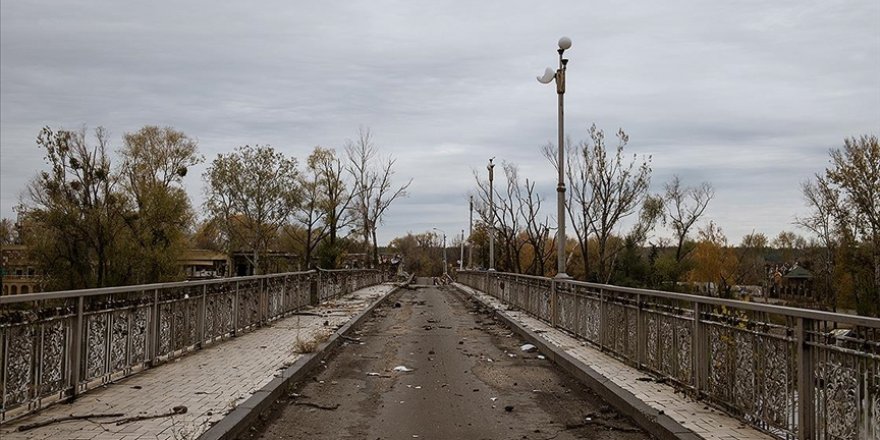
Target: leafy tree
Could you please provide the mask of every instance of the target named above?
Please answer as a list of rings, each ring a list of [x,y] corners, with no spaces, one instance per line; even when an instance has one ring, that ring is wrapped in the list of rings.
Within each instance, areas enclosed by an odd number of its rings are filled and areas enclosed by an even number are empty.
[[[129,280],[126,268],[121,267],[127,260],[120,257],[125,239],[123,216],[128,207],[128,200],[119,187],[119,176],[113,172],[108,152],[109,142],[106,130],[100,127],[95,130],[95,144],[88,143],[85,128],[79,131],[55,130],[45,127],[38,136],[37,145],[45,150],[45,159],[51,169],[43,172],[28,186],[28,193],[33,206],[26,215],[31,226],[25,238],[35,259],[49,277],[52,287],[66,289],[101,287],[122,284]]]
[[[663,200],[660,196],[649,195],[644,198],[639,214],[639,219],[628,234],[623,239],[623,247],[620,253],[615,278],[619,284],[630,286],[652,286],[651,275],[651,264],[645,258],[643,250],[649,234],[659,221],[663,220],[664,210]]]
[[[404,236],[395,238],[389,243],[389,250],[402,256],[406,270],[419,276],[439,276],[443,272],[442,255],[442,238],[436,233],[432,231],[418,234],[408,233]]]
[[[202,158],[197,153],[197,143],[182,132],[169,127],[146,126],[136,132],[124,135],[121,153],[123,161],[121,173],[126,191],[134,204],[135,211],[125,216],[125,220],[137,245],[132,251],[139,255],[134,259],[137,282],[146,283],[163,281],[179,277],[178,257],[185,251],[187,244],[186,232],[191,228],[194,217],[187,194],[183,186],[183,179],[189,168],[201,162]]]
[[[270,245],[299,202],[297,160],[290,158],[268,146],[255,146],[245,145],[226,155],[220,154],[215,158],[204,176],[208,185],[205,206],[210,215],[219,221],[223,228],[228,253],[235,251],[235,246],[243,246],[250,254],[249,260],[257,274],[264,270],[259,257],[270,249]]]
[[[768,244],[768,239],[766,234],[753,232],[744,236],[740,245],[739,254],[739,260],[741,267],[741,271],[743,278],[742,282],[754,285],[759,285],[763,283],[767,276],[765,266],[765,255]]]
[[[692,282],[711,282],[719,296],[726,298],[732,298],[732,287],[739,282],[737,278],[739,264],[736,254],[728,245],[728,241],[722,230],[711,220],[705,227],[699,230],[699,239],[693,251],[694,267],[689,274]]]
[[[817,173],[815,184],[807,184],[804,188],[805,197],[813,210],[811,216],[800,220],[800,224],[815,232],[825,244],[827,255],[836,254],[835,268],[840,268],[842,279],[836,281],[837,285],[843,286],[839,291],[848,291],[852,297],[852,301],[860,313],[875,315],[880,314],[880,236],[880,147],[877,136],[864,135],[858,138],[845,138],[843,148],[830,150],[831,164],[822,175]],[[833,225],[833,232],[827,232]]]
[[[17,240],[17,234],[15,226],[13,221],[7,218],[3,218],[0,222],[0,245],[5,245],[14,244]]]

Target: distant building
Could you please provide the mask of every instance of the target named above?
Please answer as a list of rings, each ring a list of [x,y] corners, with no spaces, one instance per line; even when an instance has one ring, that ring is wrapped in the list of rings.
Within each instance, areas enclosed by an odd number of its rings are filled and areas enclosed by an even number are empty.
[[[299,256],[293,253],[278,251],[270,251],[260,254],[260,265],[263,269],[263,273],[280,273],[297,271],[301,270]],[[253,251],[238,251],[233,253],[232,270],[233,268],[232,276],[249,276],[255,273],[252,259]]]
[[[45,291],[45,277],[39,272],[37,264],[30,260],[27,245],[2,245],[0,249],[2,284],[2,295],[12,295],[32,293]],[[178,260],[186,280],[218,278],[226,276],[230,261],[225,253],[207,249],[187,249]],[[270,252],[261,256],[261,265],[266,268],[266,273],[279,273],[299,270],[298,258],[296,254],[281,252]],[[231,264],[233,276],[253,275],[254,271],[249,252],[234,252]]]
[[[227,257],[225,253],[215,251],[207,249],[189,249],[184,252],[184,256],[177,261],[182,266],[185,277],[190,280],[217,278],[225,276],[227,264]]]
[[[769,266],[768,271],[767,285],[765,290],[770,298],[795,299],[816,299],[816,292],[813,280],[814,276],[812,272],[796,263],[792,265],[785,264],[781,265]]]
[[[37,270],[36,265],[28,258],[28,248],[24,245],[13,244],[0,246],[0,262],[2,262],[2,266],[0,266],[0,275],[2,275],[2,295],[13,295],[40,292],[44,290],[44,278]]]

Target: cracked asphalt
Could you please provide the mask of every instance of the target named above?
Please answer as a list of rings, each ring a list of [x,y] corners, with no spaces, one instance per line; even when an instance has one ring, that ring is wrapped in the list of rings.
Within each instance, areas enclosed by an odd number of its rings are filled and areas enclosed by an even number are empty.
[[[375,311],[372,317],[358,329],[305,381],[296,385],[286,397],[276,402],[272,412],[249,429],[244,439],[642,439],[652,438],[585,387],[538,353],[521,351],[523,341],[476,302],[450,287],[434,286],[414,286],[397,293]]]

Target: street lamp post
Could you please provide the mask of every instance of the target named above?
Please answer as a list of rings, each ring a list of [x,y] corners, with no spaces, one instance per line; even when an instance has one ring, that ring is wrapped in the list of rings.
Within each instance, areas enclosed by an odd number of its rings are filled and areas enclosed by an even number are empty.
[[[557,163],[558,173],[557,196],[557,216],[558,220],[557,235],[557,278],[570,278],[566,273],[566,267],[565,242],[566,238],[565,229],[566,222],[565,211],[564,153],[564,106],[565,78],[568,59],[563,58],[563,52],[571,47],[571,40],[567,37],[563,37],[558,40],[559,67],[554,73],[551,68],[547,68],[543,76],[537,78],[539,82],[546,84],[555,79],[558,98],[558,159]]]
[[[471,195],[469,201],[470,215],[468,237],[468,268],[473,270],[473,263],[472,259],[473,255],[473,242],[471,241],[473,236],[473,195]]]
[[[443,235],[443,275],[445,276],[448,274],[447,269],[446,245],[446,232],[441,229],[434,227],[433,229],[438,231],[442,233]]]
[[[489,175],[489,185],[490,183],[489,194],[490,210],[489,215],[490,219],[489,230],[489,271],[495,271],[494,257],[495,223],[494,198],[493,196],[494,192],[493,188],[494,170],[493,158],[489,159],[489,163],[487,167]]]
[[[464,246],[465,240],[464,229],[462,229],[461,232],[460,252],[459,267],[459,271],[465,270],[464,269]]]

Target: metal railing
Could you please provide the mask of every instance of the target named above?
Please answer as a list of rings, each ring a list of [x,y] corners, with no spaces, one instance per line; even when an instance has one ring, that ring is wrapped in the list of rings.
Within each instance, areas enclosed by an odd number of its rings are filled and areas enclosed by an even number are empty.
[[[305,306],[338,298],[361,288],[383,282],[383,274],[375,270],[351,270],[329,271],[313,271],[196,281],[39,293],[0,297],[0,400],[0,423],[37,410],[51,403],[62,400],[185,354],[280,318]]]
[[[496,272],[462,271],[457,276],[459,282],[492,295],[508,305],[522,310],[590,342],[602,351],[631,365],[651,372],[696,396],[711,402],[759,429],[784,439],[880,439],[880,319],[693,295]]]

